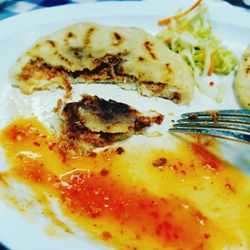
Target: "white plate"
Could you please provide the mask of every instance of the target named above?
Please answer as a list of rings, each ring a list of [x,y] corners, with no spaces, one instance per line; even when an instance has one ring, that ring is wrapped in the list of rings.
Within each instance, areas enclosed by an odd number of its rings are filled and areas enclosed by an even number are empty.
[[[38,116],[43,122],[50,124],[54,122],[53,118],[46,112],[53,107],[55,100],[61,95],[60,90],[56,95],[49,93],[36,93],[32,96],[20,97],[19,91],[11,90],[7,72],[19,55],[27,49],[40,37],[70,24],[85,21],[95,22],[110,25],[134,26],[143,28],[154,34],[161,29],[157,25],[157,21],[161,18],[172,15],[180,7],[190,6],[194,1],[176,0],[166,0],[162,1],[132,2],[104,2],[75,5],[70,5],[40,10],[21,15],[0,22],[0,94],[0,128],[4,127],[10,119],[18,114],[28,115],[32,113]],[[105,249],[107,248],[88,240],[73,236],[69,236],[61,238],[48,237],[44,232],[44,221],[40,220],[36,223],[30,223],[21,215],[0,202],[0,241],[15,250],[64,249]],[[194,100],[188,106],[177,106],[169,101],[156,98],[148,99],[145,104],[145,97],[138,96],[137,93],[123,91],[114,86],[107,86],[96,89],[94,85],[79,87],[81,91],[86,91],[91,94],[98,94],[103,97],[110,98],[125,102],[139,109],[149,109],[153,108],[162,113],[167,114],[170,110],[179,113],[189,110],[224,108],[233,108],[238,107],[232,91],[232,76],[226,78],[227,88],[223,102],[218,104],[196,91]],[[207,1],[212,17],[215,32],[239,57],[250,40],[250,13],[241,9],[232,7],[225,3]],[[250,157],[244,145],[237,146],[239,152],[232,154],[232,147],[231,143],[225,143],[224,147],[229,160],[236,163],[243,169],[250,165]],[[0,155],[0,166],[6,166],[3,156]]]

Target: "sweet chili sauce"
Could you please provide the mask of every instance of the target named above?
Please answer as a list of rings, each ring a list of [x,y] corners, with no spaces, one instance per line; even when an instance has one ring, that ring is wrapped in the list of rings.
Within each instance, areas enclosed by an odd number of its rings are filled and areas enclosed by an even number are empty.
[[[179,144],[172,150],[148,146],[142,151],[135,150],[139,145],[122,148],[113,148],[100,153],[83,156],[65,161],[58,150],[55,135],[46,129],[43,125],[34,119],[19,119],[14,121],[2,131],[0,140],[7,159],[11,168],[4,172],[5,180],[10,176],[19,182],[29,187],[38,195],[42,193],[57,201],[65,217],[69,218],[94,239],[100,240],[118,249],[221,249],[227,246],[242,246],[249,243],[250,235],[250,229],[246,221],[250,218],[249,206],[250,200],[248,196],[250,188],[249,179],[231,165],[215,156],[205,146],[194,144]],[[237,214],[244,212],[245,219],[243,221]]]

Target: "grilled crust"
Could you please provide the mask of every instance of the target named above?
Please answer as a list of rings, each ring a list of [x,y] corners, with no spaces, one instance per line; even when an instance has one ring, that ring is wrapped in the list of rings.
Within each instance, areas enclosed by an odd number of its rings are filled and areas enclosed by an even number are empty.
[[[138,111],[127,105],[127,104],[116,102],[112,100],[107,101],[96,96],[83,95],[81,100],[78,102],[74,102],[66,104],[62,111],[61,116],[62,121],[61,130],[61,136],[59,145],[62,151],[69,152],[74,155],[78,155],[86,151],[92,150],[97,147],[103,147],[124,139],[130,137],[135,134],[143,134],[145,128],[154,123],[159,124],[163,121],[163,115],[156,113],[150,116],[145,116]]]
[[[47,89],[52,90],[59,87],[67,88],[68,84],[77,83],[105,82],[110,83],[126,83],[128,88],[131,83],[136,83],[138,92],[143,95],[152,96],[158,96],[184,103],[192,100],[194,85],[194,80],[189,67],[180,56],[167,48],[163,42],[144,31],[136,28],[116,27],[111,27],[90,23],[81,23],[66,28],[40,40],[29,50],[20,57],[11,72],[12,84],[21,88],[24,93],[29,94],[36,90],[40,90]]]
[[[250,109],[250,45],[248,45],[248,46],[242,57],[241,62],[240,60],[238,71],[235,78],[235,88],[237,96],[242,106],[247,109]]]

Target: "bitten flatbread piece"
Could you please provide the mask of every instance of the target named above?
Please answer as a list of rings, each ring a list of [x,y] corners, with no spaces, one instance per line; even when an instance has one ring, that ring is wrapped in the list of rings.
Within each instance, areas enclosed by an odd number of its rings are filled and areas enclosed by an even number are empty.
[[[145,128],[150,126],[154,123],[159,124],[163,121],[163,115],[155,112],[145,115],[126,104],[111,100],[107,101],[96,96],[83,95],[81,100],[77,102],[72,102],[65,105],[61,113],[61,136],[59,146],[62,151],[73,154],[78,155],[85,151],[91,150],[97,147],[103,147],[124,139],[130,137],[135,134],[143,134]]]
[[[11,72],[12,85],[20,87],[25,94],[30,94],[35,90],[43,90],[47,89],[52,90],[59,87],[67,88],[70,84],[77,83],[113,83],[120,84],[122,87],[132,89],[136,88],[139,93],[146,96],[157,96],[167,98],[179,103],[185,103],[192,99],[194,87],[194,80],[190,69],[181,56],[167,48],[165,44],[148,33],[138,28],[120,27],[112,27],[91,23],[80,23],[63,29],[39,40],[35,45],[21,56],[17,61]]]
[[[250,109],[250,45],[248,45],[248,46],[242,57],[241,62],[240,60],[238,71],[235,78],[235,87],[236,93],[241,104],[244,108],[249,109]]]

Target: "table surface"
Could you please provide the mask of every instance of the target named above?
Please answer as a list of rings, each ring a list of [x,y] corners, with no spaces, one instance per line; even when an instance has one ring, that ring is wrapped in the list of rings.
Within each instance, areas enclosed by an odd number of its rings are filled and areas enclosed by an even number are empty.
[[[26,0],[20,1],[6,0],[5,4],[0,4],[0,20],[13,16],[18,14],[27,12],[32,10],[44,8],[61,5],[70,4],[89,2],[97,2],[110,1],[108,0],[55,0]],[[245,2],[249,2],[250,0],[225,0],[228,2],[236,6],[248,8],[250,11],[250,5],[247,5],[243,3]],[[142,0],[125,0],[128,1],[144,1]],[[211,1],[223,1],[221,0],[208,0]],[[116,0],[119,1],[125,1],[123,0]]]

